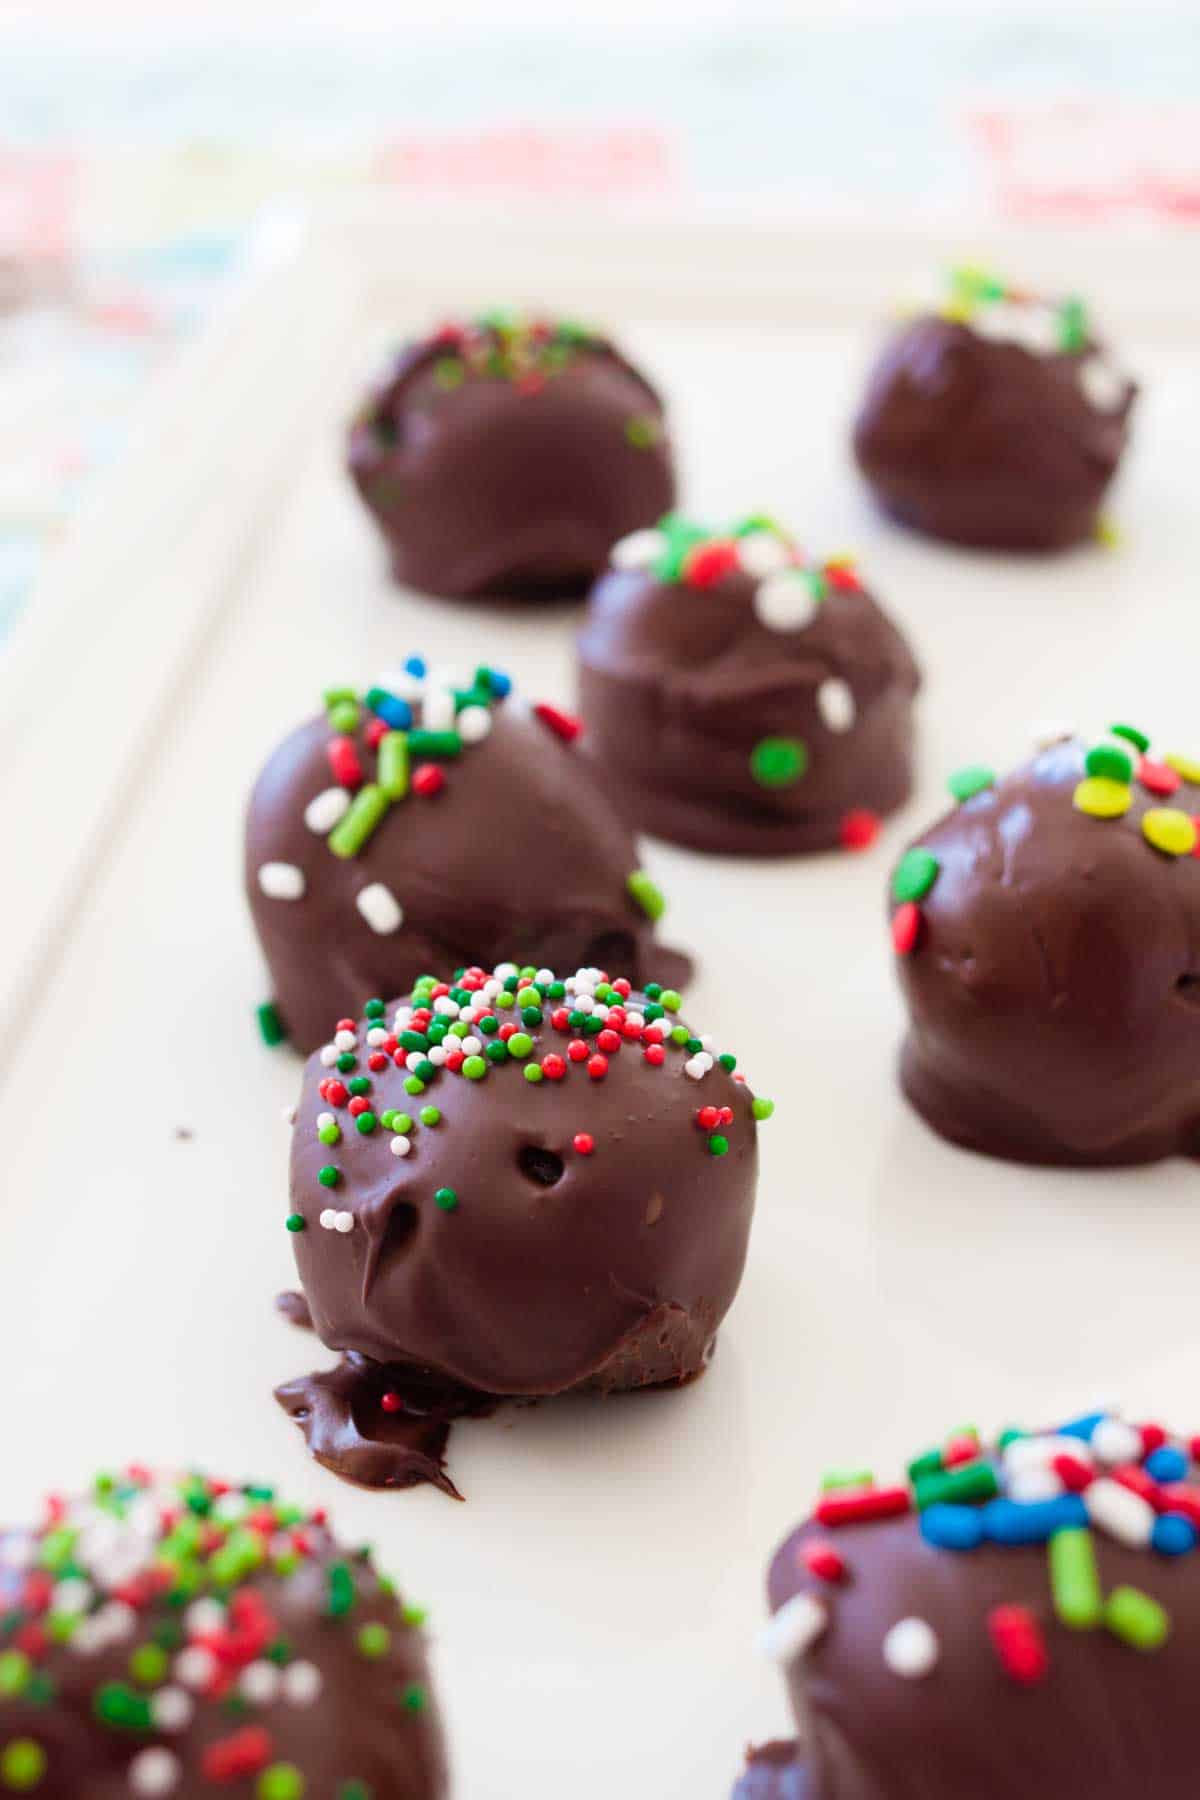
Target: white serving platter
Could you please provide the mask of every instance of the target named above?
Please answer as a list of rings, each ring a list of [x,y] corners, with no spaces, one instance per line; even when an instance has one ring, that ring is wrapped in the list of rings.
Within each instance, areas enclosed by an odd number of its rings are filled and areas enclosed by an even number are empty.
[[[1200,348],[1147,275],[1141,293],[1118,256],[1111,283],[1126,359],[1146,380],[1136,445],[1114,505],[1125,543],[1044,562],[966,555],[903,536],[875,519],[852,475],[845,434],[880,296],[932,245],[733,232],[717,238],[607,227],[589,244],[544,227],[469,243],[438,224],[370,218],[323,225],[179,371],[0,671],[0,739],[5,787],[0,1363],[5,1372],[0,1518],[19,1519],[43,1493],[119,1460],[192,1461],[330,1505],[347,1536],[371,1540],[411,1594],[429,1605],[459,1795],[467,1799],[722,1800],[745,1742],[786,1729],[781,1683],[753,1651],[765,1561],[831,1464],[868,1460],[885,1473],[952,1424],[1034,1421],[1108,1397],[1196,1428],[1195,1270],[1200,1266],[1200,1191],[1192,1164],[1093,1175],[1016,1170],[949,1150],[909,1116],[892,1080],[901,1021],[882,916],[885,877],[896,848],[941,805],[945,771],[967,760],[1016,761],[1047,714],[1097,729],[1119,711],[1184,747],[1200,743],[1193,667],[1200,514],[1194,499]],[[239,888],[240,811],[259,760],[334,679],[357,681],[415,649],[451,662],[485,651],[536,695],[571,697],[573,612],[454,607],[390,589],[374,534],[340,473],[340,427],[384,341],[439,312],[514,295],[604,314],[661,381],[673,404],[691,508],[703,517],[766,509],[790,519],[815,550],[858,549],[870,581],[910,632],[925,667],[919,796],[872,853],[761,866],[648,845],[645,860],[670,896],[669,936],[701,956],[688,1014],[730,1046],[779,1110],[762,1132],[762,1184],[748,1275],[707,1377],[685,1392],[514,1410],[454,1430],[450,1463],[468,1504],[433,1493],[375,1494],[345,1486],[311,1462],[270,1388],[326,1357],[272,1314],[272,1295],[290,1281],[283,1112],[296,1095],[299,1062],[258,1042],[252,1013],[266,986]],[[993,247],[1033,279],[1069,279],[1069,245]],[[1104,259],[1080,252],[1094,298],[1103,299]]]

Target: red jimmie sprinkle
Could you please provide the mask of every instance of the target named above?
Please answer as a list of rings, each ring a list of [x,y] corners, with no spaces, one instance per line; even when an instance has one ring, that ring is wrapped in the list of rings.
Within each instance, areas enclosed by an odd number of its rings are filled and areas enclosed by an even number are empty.
[[[410,784],[413,791],[425,797],[433,797],[443,790],[446,784],[446,777],[444,771],[433,763],[425,763],[417,766],[412,775]]]
[[[560,1080],[564,1078],[566,1073],[566,1063],[561,1056],[551,1053],[542,1059],[541,1066],[545,1077],[552,1080]]]
[[[567,1045],[567,1055],[571,1061],[578,1062],[586,1060],[589,1054],[589,1049],[586,1041],[579,1039],[572,1039]]]
[[[1078,1493],[1087,1488],[1095,1478],[1094,1470],[1089,1464],[1069,1453],[1063,1453],[1053,1458],[1050,1466],[1068,1492]]]
[[[401,1395],[393,1390],[386,1390],[381,1397],[380,1404],[383,1411],[389,1414],[394,1414],[402,1410],[404,1404]]]
[[[1165,797],[1175,794],[1181,783],[1181,777],[1173,768],[1143,755],[1138,764],[1138,777],[1144,788],[1154,796]]]
[[[822,1496],[816,1508],[815,1517],[820,1524],[831,1527],[898,1516],[909,1513],[910,1499],[908,1489],[901,1487],[862,1490],[833,1491]]]
[[[854,851],[866,849],[875,842],[882,827],[878,815],[866,809],[851,809],[844,814],[839,825],[839,840],[843,848]]]
[[[665,1060],[665,1051],[660,1043],[648,1043],[643,1052],[643,1058],[645,1062],[653,1066],[661,1066]]]
[[[352,1116],[358,1117],[370,1109],[369,1102],[365,1096],[357,1095],[350,1099],[348,1109]]]
[[[853,567],[845,563],[832,562],[825,565],[824,574],[829,586],[836,591],[847,592],[862,592],[862,585]]]
[[[573,1143],[575,1150],[582,1155],[591,1155],[595,1149],[594,1139],[590,1134],[581,1132],[574,1136]]]
[[[705,1105],[696,1112],[696,1123],[699,1128],[705,1131],[712,1131],[716,1129],[720,1119],[720,1114],[718,1108],[712,1105]]]
[[[386,1068],[388,1063],[388,1056],[381,1051],[374,1051],[368,1058],[368,1067],[374,1072],[378,1072]]]
[[[813,1539],[802,1545],[800,1555],[807,1570],[819,1579],[833,1584],[845,1580],[847,1572],[845,1561],[833,1545],[827,1541]]]
[[[1165,1446],[1168,1441],[1168,1434],[1162,1426],[1155,1423],[1146,1423],[1138,1427],[1142,1440],[1142,1449],[1143,1457],[1149,1456],[1156,1450]]]
[[[1194,1525],[1200,1530],[1200,1486],[1184,1484],[1168,1484],[1161,1491],[1169,1511],[1183,1514]]]
[[[616,1054],[621,1048],[621,1038],[614,1029],[604,1029],[598,1035],[596,1041],[598,1050],[608,1055]]]
[[[1109,1470],[1109,1477],[1119,1485],[1128,1489],[1146,1501],[1158,1512],[1169,1510],[1169,1504],[1162,1488],[1138,1465],[1128,1464]]]
[[[387,734],[389,727],[383,719],[374,716],[367,725],[365,733],[366,741],[369,748],[377,750],[382,737]]]
[[[333,775],[338,784],[348,788],[357,788],[363,781],[363,771],[356,746],[352,738],[345,736],[334,736],[327,746],[328,758]]]
[[[601,1054],[594,1054],[587,1060],[587,1071],[589,1076],[594,1082],[604,1079],[607,1073],[609,1065],[607,1057]]]
[[[270,1735],[260,1727],[253,1726],[244,1728],[223,1739],[216,1740],[205,1749],[202,1759],[202,1772],[206,1779],[214,1781],[230,1781],[260,1771],[272,1760],[272,1741]]]
[[[336,1031],[340,1032],[344,1030],[352,1033],[356,1033],[356,1024],[354,1020],[347,1018],[342,1018],[337,1022]]]
[[[894,950],[899,955],[909,955],[916,949],[921,933],[923,918],[917,903],[909,901],[899,906],[892,919],[891,932]]]
[[[1020,1685],[1031,1686],[1040,1683],[1048,1672],[1049,1660],[1040,1624],[1033,1612],[1022,1606],[1009,1604],[994,1607],[988,1615],[988,1631],[997,1656],[1006,1674]]]
[[[695,546],[686,556],[682,569],[683,579],[689,587],[704,589],[714,586],[726,575],[735,571],[739,566],[737,548],[733,541],[716,539]]]
[[[579,737],[583,729],[582,722],[579,718],[546,702],[537,702],[533,708],[534,714],[558,736],[566,742],[572,742]]]
[[[345,1104],[349,1097],[348,1089],[343,1082],[336,1080],[330,1080],[326,1086],[325,1097],[332,1106],[341,1106]]]

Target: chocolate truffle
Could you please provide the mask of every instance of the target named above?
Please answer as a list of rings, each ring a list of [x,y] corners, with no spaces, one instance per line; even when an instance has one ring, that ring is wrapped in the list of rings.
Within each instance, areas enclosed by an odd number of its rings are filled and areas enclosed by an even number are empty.
[[[1116,725],[1110,738],[1089,747],[1073,737],[1050,745],[1004,780],[980,765],[960,769],[949,782],[957,804],[903,855],[891,882],[892,935],[910,1023],[900,1064],[903,1091],[929,1124],[956,1144],[1018,1161],[1048,1164],[1133,1164],[1200,1150],[1200,864],[1195,857],[1200,796],[1200,761],[1174,755],[1151,756],[1147,738],[1133,726]]]
[[[673,460],[661,400],[643,375],[607,339],[576,324],[497,312],[448,326],[403,349],[360,410],[350,432],[348,459],[353,480],[385,536],[395,579],[438,595],[477,598],[555,598],[579,596],[601,567],[612,541],[658,517],[674,500]]]
[[[748,518],[719,535],[671,515],[615,545],[609,569],[594,588],[579,645],[581,699],[590,747],[612,794],[635,825],[667,839],[705,851],[774,855],[870,843],[881,815],[901,805],[910,792],[916,665],[901,635],[863,585],[850,558],[810,561],[787,533],[767,518]]]
[[[942,303],[907,320],[889,341],[874,368],[854,430],[854,454],[879,503],[895,519],[926,534],[972,546],[1031,551],[1055,550],[1089,539],[1102,529],[1100,507],[1124,451],[1138,387],[1112,363],[1080,300],[1049,301],[1012,288],[988,274],[968,269],[951,271]]]
[[[364,1020],[343,1019],[332,1041],[308,1063],[294,1128],[289,1226],[310,1321],[326,1345],[344,1353],[340,1367],[278,1390],[319,1461],[366,1484],[403,1487],[425,1479],[456,1493],[441,1465],[448,1420],[457,1413],[487,1410],[496,1398],[549,1396],[575,1389],[612,1391],[686,1382],[703,1371],[741,1278],[754,1203],[758,1120],[770,1116],[771,1102],[754,1098],[729,1055],[678,1021],[679,994],[650,983],[642,994],[592,968],[558,980],[549,970],[508,964],[460,971],[451,982],[424,979],[405,1003],[369,1002]]]
[[[340,1548],[321,1514],[282,1504],[269,1487],[233,1486],[195,1474],[161,1477],[135,1468],[97,1477],[90,1491],[71,1504],[53,1495],[34,1528],[0,1532],[0,1794],[30,1794],[41,1800],[211,1800],[215,1793],[276,1800],[441,1800],[447,1788],[441,1729],[430,1691],[418,1610],[403,1606],[367,1551]]]
[[[911,1462],[905,1482],[828,1487],[810,1519],[778,1549],[767,1579],[772,1617],[763,1646],[782,1668],[800,1738],[792,1761],[777,1744],[751,1762],[736,1800],[1024,1800],[1028,1796],[1087,1796],[1087,1800],[1184,1800],[1195,1792],[1195,1688],[1200,1675],[1200,1472],[1197,1440],[1172,1439],[1161,1427],[1095,1413],[1044,1433],[1005,1431],[990,1450],[963,1430]]]
[[[658,972],[678,986],[690,971],[686,960],[655,945],[654,926],[666,903],[649,875],[639,868],[636,843],[575,744],[579,722],[548,703],[530,707],[509,694],[509,677],[482,666],[469,678],[427,669],[423,659],[413,658],[361,698],[349,689],[328,690],[325,714],[301,726],[273,753],[250,796],[245,845],[245,885],[275,990],[259,1017],[269,1041],[285,1033],[305,1052],[326,1040],[332,1019],[361,1010],[369,996],[407,992],[427,970],[512,954],[543,964],[620,966],[639,982]]]

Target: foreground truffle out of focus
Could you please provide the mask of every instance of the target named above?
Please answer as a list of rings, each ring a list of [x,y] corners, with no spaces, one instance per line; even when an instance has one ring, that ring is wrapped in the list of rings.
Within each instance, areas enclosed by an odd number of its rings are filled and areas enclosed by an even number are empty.
[[[495,311],[478,318],[450,323],[402,350],[364,403],[351,428],[347,458],[352,479],[385,538],[396,579],[432,594],[473,599],[559,599],[579,596],[602,565],[612,541],[657,517],[674,502],[673,456],[662,402],[650,383],[607,337],[571,321]]]
[[[955,807],[914,841],[892,873],[891,929],[909,1022],[900,1064],[904,1093],[929,1124],[955,1144],[1008,1159],[1041,1164],[1133,1164],[1200,1150],[1200,862],[1196,858],[1200,760],[1174,753],[1152,754],[1148,737],[1134,726],[1120,724],[1091,745],[1069,736],[1048,743],[1027,763],[1003,778],[981,764],[964,767],[950,778]]]
[[[346,1800],[443,1800],[448,1790],[440,1723],[429,1685],[420,1610],[403,1604],[368,1552],[342,1547],[321,1514],[282,1502],[269,1487],[231,1485],[192,1472],[166,1476],[134,1468],[97,1477],[89,1491],[71,1502],[53,1495],[33,1527],[0,1531],[0,1794],[33,1794],[40,1800],[205,1800],[224,1792],[281,1800],[321,1795]]]
[[[441,1461],[450,1418],[487,1409],[494,1400],[680,1384],[702,1373],[741,1278],[754,1204],[758,1124],[772,1104],[751,1094],[732,1056],[679,1021],[679,994],[651,983],[642,994],[592,968],[558,979],[548,970],[506,964],[423,982],[404,1003],[371,1002],[363,1020],[343,1019],[331,1043],[309,1061],[294,1126],[289,1227],[309,1321],[326,1345],[343,1353],[339,1367],[281,1388],[279,1400],[304,1429],[313,1452],[336,1471],[372,1485],[403,1486],[426,1479],[454,1493]]]
[[[1092,1413],[1047,1431],[1006,1430],[990,1445],[963,1428],[913,1459],[903,1480],[877,1483],[865,1470],[830,1475],[811,1518],[780,1545],[767,1576],[771,1618],[762,1645],[783,1673],[798,1739],[752,1751],[733,1800],[1022,1800],[1031,1795],[1088,1796],[1088,1800],[1184,1800],[1194,1792],[1194,1689],[1200,1670],[1200,1443],[1108,1413]]]
[[[866,588],[851,558],[809,559],[785,530],[769,518],[751,517],[718,534],[674,515],[614,546],[610,567],[594,588],[579,643],[581,704],[597,771],[633,826],[696,849],[755,856],[864,846],[873,840],[881,817],[904,803],[912,781],[913,703],[920,675],[903,637]]]
[[[872,370],[852,438],[857,462],[881,507],[899,522],[934,537],[975,547],[1031,551],[1062,549],[1097,536],[1103,501],[1126,447],[1138,387],[1113,361],[1080,300],[1049,301],[1020,290],[981,270],[951,270],[939,301],[904,321],[890,337]]]

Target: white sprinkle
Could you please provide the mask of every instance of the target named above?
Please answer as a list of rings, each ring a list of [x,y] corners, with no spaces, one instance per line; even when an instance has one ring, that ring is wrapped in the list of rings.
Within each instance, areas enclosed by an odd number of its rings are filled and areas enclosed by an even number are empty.
[[[1053,1435],[1014,1439],[1003,1451],[1003,1462],[1007,1478],[1011,1481],[1015,1474],[1031,1468],[1047,1467],[1058,1455],[1069,1455],[1090,1464],[1092,1457],[1088,1444],[1074,1437]]]
[[[457,729],[464,744],[476,744],[485,739],[492,729],[492,715],[488,708],[481,706],[467,706],[457,716]]]
[[[80,1578],[66,1578],[55,1585],[52,1591],[51,1610],[57,1614],[77,1615],[86,1611],[90,1604],[93,1596],[93,1590],[90,1583]]]
[[[1097,1424],[1090,1441],[1093,1453],[1103,1463],[1114,1465],[1141,1461],[1143,1453],[1141,1434],[1127,1422],[1114,1418],[1105,1418]]]
[[[296,1117],[296,1106],[289,1105],[284,1107],[281,1112],[281,1116],[284,1123],[289,1126],[294,1125]]]
[[[906,1679],[919,1679],[929,1674],[936,1665],[939,1655],[939,1642],[931,1626],[923,1619],[912,1617],[900,1621],[887,1632],[883,1642],[883,1659],[892,1672]]]
[[[356,905],[361,915],[375,932],[381,935],[388,935],[399,929],[403,921],[403,910],[389,889],[382,883],[376,882],[364,887],[356,897]]]
[[[1078,368],[1078,379],[1088,402],[1097,409],[1106,412],[1114,411],[1124,403],[1129,385],[1123,374],[1103,356],[1092,354],[1081,359]]]
[[[319,1215],[319,1223],[322,1229],[333,1231],[336,1227],[337,1211],[333,1208],[323,1208]]]
[[[455,728],[456,716],[454,695],[449,689],[443,688],[425,691],[422,708],[422,727],[427,730],[449,730]]]
[[[15,1570],[25,1570],[32,1566],[36,1553],[36,1546],[32,1536],[24,1532],[12,1532],[0,1537],[0,1565]]]
[[[269,862],[259,866],[258,878],[261,891],[269,897],[282,900],[298,900],[304,895],[306,887],[303,871],[295,865],[282,862]]]
[[[816,1596],[800,1592],[787,1601],[774,1615],[760,1634],[759,1645],[763,1654],[776,1663],[783,1665],[806,1653],[825,1631],[829,1617],[824,1605]]]
[[[1023,1505],[1058,1498],[1064,1491],[1063,1483],[1051,1468],[1031,1465],[1013,1472],[1006,1485],[1006,1495],[1010,1499]]]
[[[822,681],[817,692],[817,704],[823,720],[828,729],[835,732],[845,732],[853,727],[856,717],[856,704],[853,692],[846,680],[836,677],[831,677]]]
[[[313,798],[305,808],[304,819],[308,828],[318,835],[325,836],[337,825],[351,804],[350,794],[344,787],[335,786],[324,790]]]
[[[460,1011],[459,1005],[447,994],[434,1001],[433,1010],[440,1015],[450,1018],[458,1018]]]
[[[194,1638],[222,1631],[226,1622],[225,1609],[213,1599],[200,1599],[189,1605],[184,1616],[184,1624],[189,1637]]]
[[[242,1494],[235,1491],[231,1491],[218,1497],[213,1506],[213,1513],[218,1519],[233,1523],[240,1521],[251,1509],[251,1502]]]
[[[801,570],[790,569],[771,576],[759,584],[754,594],[754,609],[760,621],[772,631],[800,630],[811,624],[817,613],[818,603]]]
[[[444,1065],[447,1053],[443,1043],[430,1046],[428,1053],[428,1059],[436,1068]]]
[[[465,1056],[476,1055],[482,1051],[482,1039],[472,1035],[467,1035],[460,1040],[459,1047]]]
[[[668,546],[664,533],[652,528],[630,532],[614,544],[610,552],[610,563],[613,568],[624,570],[636,570],[648,568],[662,556]]]
[[[311,1705],[319,1696],[322,1686],[322,1677],[317,1667],[309,1661],[295,1661],[287,1666],[283,1673],[282,1690],[284,1698],[292,1704],[302,1706]]]
[[[393,1155],[399,1157],[407,1156],[412,1149],[411,1139],[403,1135],[396,1135],[391,1139],[390,1148]]]
[[[1083,1498],[1091,1522],[1119,1542],[1131,1548],[1144,1548],[1151,1542],[1156,1516],[1153,1508],[1142,1497],[1112,1480],[1102,1478],[1092,1482],[1084,1491]]]
[[[535,985],[543,988],[554,981],[555,977],[551,970],[544,968],[539,968],[536,973]]]
[[[1070,741],[1076,736],[1075,727],[1061,721],[1049,720],[1034,726],[1031,734],[1034,745],[1039,750],[1045,750]]]
[[[753,577],[767,577],[788,566],[791,559],[791,548],[785,540],[773,532],[765,531],[755,531],[737,540],[737,554],[740,568]]]
[[[266,1706],[271,1704],[278,1695],[280,1687],[280,1672],[271,1662],[259,1660],[249,1664],[243,1671],[239,1680],[239,1688],[242,1694],[255,1705]]]
[[[335,1214],[334,1229],[342,1235],[350,1233],[354,1227],[354,1215],[348,1211],[340,1211]]]
[[[687,1060],[684,1065],[685,1073],[694,1080],[699,1080],[707,1073],[712,1066],[712,1059],[700,1051]]]
[[[379,677],[377,685],[397,697],[411,701],[418,700],[423,693],[424,681],[407,669],[399,669],[385,672]]]
[[[174,1671],[177,1680],[186,1687],[199,1690],[205,1689],[212,1681],[217,1673],[217,1663],[212,1653],[200,1646],[191,1646],[180,1653],[175,1662]]]
[[[325,1129],[337,1123],[334,1114],[328,1111],[323,1111],[317,1115],[316,1126],[318,1131]]]
[[[127,1640],[133,1636],[139,1623],[138,1613],[125,1602],[111,1601],[92,1616],[90,1623],[102,1625],[106,1643],[115,1644]]]
[[[323,1065],[327,1067],[333,1066],[338,1060],[339,1052],[335,1044],[327,1044],[321,1048],[319,1055]]]
[[[408,1054],[405,1060],[405,1066],[411,1073],[415,1073],[421,1064],[426,1059],[423,1052],[417,1051],[413,1051]]]
[[[152,1695],[149,1702],[152,1719],[157,1729],[164,1731],[182,1730],[190,1721],[194,1713],[194,1703],[183,1689],[172,1686],[163,1686]]]
[[[1060,348],[1060,334],[1058,317],[1055,310],[1039,302],[1026,303],[995,301],[981,306],[971,314],[970,327],[977,335],[990,340],[1015,343],[1036,354],[1052,354]]]
[[[140,1752],[129,1765],[129,1781],[132,1791],[139,1796],[156,1797],[169,1794],[177,1787],[181,1770],[179,1759],[168,1748],[154,1747]]]
[[[387,1027],[377,1025],[371,1027],[367,1034],[367,1042],[370,1047],[376,1047],[385,1042],[389,1034]]]
[[[334,1043],[339,1052],[344,1052],[354,1050],[357,1042],[356,1033],[352,1030],[339,1030],[335,1035]]]

